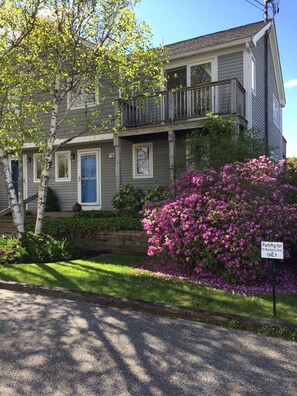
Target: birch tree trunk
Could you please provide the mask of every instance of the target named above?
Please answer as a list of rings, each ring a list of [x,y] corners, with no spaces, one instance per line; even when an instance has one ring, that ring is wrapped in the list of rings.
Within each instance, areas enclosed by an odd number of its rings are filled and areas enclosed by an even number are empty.
[[[61,81],[61,77],[59,73],[57,73],[55,81],[55,91],[51,116],[50,131],[45,152],[44,163],[42,168],[41,179],[38,192],[37,213],[35,228],[35,234],[41,234],[43,231],[44,220],[45,214],[46,201],[49,183],[50,171],[52,164],[53,157],[55,145],[55,141],[56,135],[59,106],[61,99],[60,95]]]
[[[23,201],[24,201],[24,175],[23,158],[22,154],[21,154],[18,159],[18,200],[19,208],[21,213],[22,219],[23,224],[25,224],[25,209]]]
[[[6,185],[9,200],[9,204],[11,208],[13,218],[13,222],[16,228],[17,232],[17,236],[20,240],[24,233],[24,221],[17,198],[14,186],[12,180],[12,176],[9,164],[9,159],[7,154],[5,150],[0,149],[0,159],[2,163],[3,172],[5,185]]]

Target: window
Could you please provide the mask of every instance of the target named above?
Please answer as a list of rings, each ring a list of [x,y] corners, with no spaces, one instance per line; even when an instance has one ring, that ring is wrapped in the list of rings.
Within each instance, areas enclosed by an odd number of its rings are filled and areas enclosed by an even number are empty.
[[[42,166],[42,154],[34,154],[33,157],[33,172],[34,182],[39,182],[41,178]]]
[[[11,88],[8,93],[8,97],[9,101],[8,102],[8,106],[9,110],[13,111],[15,114],[19,114],[20,112],[21,99],[20,96],[21,93],[19,89],[17,88]]]
[[[169,70],[165,72],[165,76],[167,81],[167,90],[172,90],[177,88],[186,87],[187,83],[187,71],[186,66],[185,66],[178,68]]]
[[[99,100],[98,95],[98,87],[96,83],[92,84],[80,83],[82,84],[79,84],[73,89],[69,92],[68,97],[68,105],[71,109],[84,108],[86,107],[98,105]]]
[[[71,164],[70,151],[65,151],[61,152],[56,152],[55,157],[55,180],[58,181],[71,181]]]
[[[147,144],[141,144],[133,145],[133,178],[153,178],[153,147],[151,142]]]
[[[190,85],[193,86],[201,84],[206,84],[211,83],[212,79],[212,62],[207,62],[209,63],[191,65],[190,68]]]
[[[279,103],[275,96],[273,94],[273,120],[275,124],[279,129],[280,126],[280,108]]]
[[[256,91],[256,62],[254,57],[252,55],[252,67],[251,65],[252,71],[252,91],[255,95]]]

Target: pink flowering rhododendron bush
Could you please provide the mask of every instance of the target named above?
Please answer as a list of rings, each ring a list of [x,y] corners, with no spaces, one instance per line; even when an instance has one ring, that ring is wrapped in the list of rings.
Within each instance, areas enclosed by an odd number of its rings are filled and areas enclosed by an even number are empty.
[[[148,255],[160,257],[186,266],[202,276],[205,272],[219,274],[232,281],[251,282],[267,279],[269,264],[260,257],[261,241],[284,241],[284,257],[289,260],[291,247],[297,232],[297,208],[296,204],[297,188],[286,183],[286,170],[284,161],[277,164],[268,158],[262,157],[244,163],[234,163],[223,167],[219,170],[208,169],[201,171],[191,169],[186,171],[174,185],[176,196],[163,202],[160,207],[149,203],[144,210],[143,226],[149,236],[149,246]]]

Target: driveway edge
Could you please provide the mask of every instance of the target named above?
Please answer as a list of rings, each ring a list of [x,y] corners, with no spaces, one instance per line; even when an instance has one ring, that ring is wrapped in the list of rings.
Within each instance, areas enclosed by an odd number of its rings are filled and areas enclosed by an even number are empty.
[[[31,294],[41,295],[56,298],[60,298],[75,301],[82,301],[96,304],[104,306],[113,307],[126,310],[148,313],[161,316],[178,318],[186,320],[206,323],[229,327],[229,322],[234,321],[248,327],[255,329],[267,326],[279,329],[285,329],[297,331],[297,325],[290,323],[259,319],[239,315],[208,311],[162,304],[140,300],[132,300],[121,297],[79,291],[60,288],[52,288],[43,286],[26,284],[15,282],[8,282],[0,281],[0,289],[4,289]]]

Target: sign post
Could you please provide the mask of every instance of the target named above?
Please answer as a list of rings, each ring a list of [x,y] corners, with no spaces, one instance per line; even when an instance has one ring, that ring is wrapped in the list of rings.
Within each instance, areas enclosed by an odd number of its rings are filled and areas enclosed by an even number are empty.
[[[271,266],[272,272],[272,284],[273,306],[273,314],[275,320],[276,318],[276,299],[275,286],[276,276],[275,272],[276,272],[274,259],[275,260],[276,259],[283,260],[283,242],[270,242],[262,241],[261,244],[261,258],[268,259],[270,259],[272,267]]]

